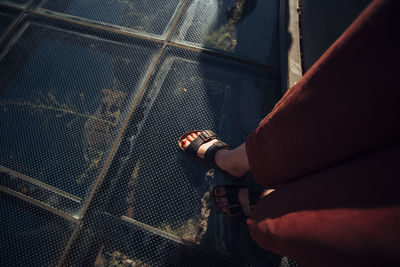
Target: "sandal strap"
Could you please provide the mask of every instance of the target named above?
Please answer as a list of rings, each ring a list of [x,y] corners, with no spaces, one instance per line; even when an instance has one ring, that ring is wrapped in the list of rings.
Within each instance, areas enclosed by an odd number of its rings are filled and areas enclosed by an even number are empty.
[[[204,130],[198,135],[197,139],[196,137],[184,151],[191,155],[197,157],[198,150],[201,145],[209,141],[214,139],[218,139],[216,133],[210,130]]]
[[[222,149],[230,150],[229,149],[230,147],[226,143],[219,141],[212,144],[206,151],[204,156],[204,160],[210,165],[216,167],[217,167],[216,163],[215,162],[215,156],[218,151]]]
[[[242,206],[241,208],[240,202],[239,204],[235,204],[231,205],[228,206],[229,212],[229,216],[235,217],[237,216],[241,216],[243,213]]]
[[[229,214],[225,214],[231,217],[242,216],[243,212],[242,207],[239,200],[239,190],[242,188],[247,188],[247,187],[231,185],[225,185],[223,186],[218,186],[214,188],[214,190],[219,187],[223,187],[225,188],[226,196],[228,204]],[[251,210],[258,201],[264,189],[262,188],[249,188],[249,206]],[[224,213],[221,209],[220,212]],[[215,197],[215,192],[214,194],[214,199]]]

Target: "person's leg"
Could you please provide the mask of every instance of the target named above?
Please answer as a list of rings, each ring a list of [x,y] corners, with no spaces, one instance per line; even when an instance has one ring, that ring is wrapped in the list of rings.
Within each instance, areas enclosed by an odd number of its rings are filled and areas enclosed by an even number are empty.
[[[398,62],[400,62],[400,53],[396,31],[400,26],[397,14],[400,9],[400,0],[375,0],[314,65],[296,85],[292,87],[253,133],[247,138],[246,147],[250,170],[257,182],[264,186],[271,186],[284,183],[303,175],[341,162],[399,140],[400,134],[400,88],[398,80]]]
[[[400,166],[398,162],[400,155],[400,145],[389,149],[383,150],[303,178],[282,186],[257,203],[247,221],[249,230],[252,237],[261,247],[279,254],[291,257],[305,266],[394,266],[400,264],[400,196],[399,192],[400,184]]]

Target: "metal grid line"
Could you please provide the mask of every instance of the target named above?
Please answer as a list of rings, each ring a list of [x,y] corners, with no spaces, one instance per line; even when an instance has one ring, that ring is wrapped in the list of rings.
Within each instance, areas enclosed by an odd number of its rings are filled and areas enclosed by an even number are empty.
[[[190,0],[185,0],[185,1],[181,7],[180,11],[178,13],[177,17],[176,17],[174,22],[171,27],[170,30],[165,39],[167,43],[169,41],[177,24],[178,24],[179,20],[183,13],[187,4],[189,1]]]
[[[60,29],[60,28],[66,31],[73,33],[81,33],[85,30],[79,29],[81,30],[76,30],[66,29],[62,27],[57,27],[53,25],[48,23],[50,21],[44,21],[39,19],[41,18],[39,15],[39,18],[34,16],[30,16],[29,13],[26,18],[20,23],[25,22],[25,21],[38,23],[38,25],[46,25],[46,27],[54,29]],[[56,194],[59,191],[68,194],[67,198],[75,200],[80,202],[82,199],[78,197],[72,195],[61,190],[55,188],[51,186],[44,186],[44,183],[43,183],[39,181],[38,182],[33,184],[37,184],[39,183],[44,187],[51,189],[53,188]],[[20,174],[16,176],[19,176],[22,180],[26,180],[30,182],[38,180],[35,179],[27,176],[23,174]],[[117,43],[122,45],[126,45],[114,40],[111,39],[113,38],[105,38],[105,40],[107,40],[112,43]],[[10,169],[3,167],[0,164],[0,170],[2,169],[1,168],[9,170],[8,172],[12,171],[14,175],[18,173]],[[16,35],[11,38],[11,36],[9,42],[14,39],[15,39]],[[21,176],[23,176],[27,179],[22,179]],[[159,49],[163,47],[158,45]],[[16,26],[20,28],[21,25]],[[34,14],[31,12],[27,12],[32,14]],[[40,20],[38,22],[36,20],[36,19]],[[17,38],[19,38],[19,35],[17,35]],[[149,74],[150,76],[151,74],[151,70]],[[22,31],[18,31],[17,33],[21,32]],[[156,60],[154,63],[157,64]],[[139,41],[143,40],[143,38],[140,40]],[[162,52],[157,52],[160,53]]]
[[[26,9],[26,8],[9,2],[2,2],[1,1],[0,6],[3,6],[11,8],[17,9],[22,11]]]
[[[264,69],[270,73],[270,74],[275,75],[277,74],[279,70],[278,68],[261,62],[250,60],[249,59],[240,57],[232,54],[222,53],[218,51],[211,50],[203,47],[190,46],[186,44],[176,42],[172,41],[168,41],[168,46],[179,48],[209,55],[219,58],[253,67]]]
[[[74,223],[78,223],[78,219],[70,215],[60,211],[59,210],[44,204],[43,203],[32,198],[19,193],[6,187],[2,186],[0,186],[0,191],[6,193],[26,202],[30,203],[36,206],[52,213],[65,219]]]
[[[179,21],[179,18],[184,14],[184,9],[189,1],[190,0],[186,0],[182,5],[177,17],[170,29],[165,40],[146,35],[136,33],[122,30],[97,24],[94,24],[58,16],[48,13],[37,10],[29,10],[23,9],[25,14],[33,15],[39,17],[43,17],[57,21],[60,21],[65,23],[69,23],[85,27],[99,30],[117,34],[119,35],[132,37],[146,40],[168,45],[169,46],[177,47],[197,52],[204,53],[217,57],[226,59],[232,61],[255,67],[262,68],[268,71],[272,74],[277,74],[278,70],[277,68],[261,62],[249,59],[234,55],[227,54],[205,48],[192,46],[187,44],[179,43],[172,41],[171,40],[173,32]]]
[[[43,17],[57,21],[60,21],[65,23],[69,23],[85,27],[99,30],[113,33],[118,34],[124,36],[134,37],[135,38],[147,40],[159,43],[164,43],[164,40],[156,38],[151,36],[141,35],[133,32],[125,31],[120,29],[114,28],[109,27],[98,24],[94,24],[67,18],[54,15],[50,13],[44,12],[37,10],[28,10],[27,13],[34,16]]]
[[[172,240],[175,242],[182,244],[184,244],[184,242],[177,236],[166,232],[161,230],[160,229],[146,224],[131,218],[126,216],[122,216],[121,219],[121,220],[137,226],[144,229],[149,231],[155,234]]]
[[[121,219],[122,222],[126,222],[131,225],[134,226],[138,226],[139,228],[152,233],[157,236],[159,236],[165,239],[171,240],[172,242],[186,246],[187,246],[195,250],[200,251],[204,253],[209,254],[210,252],[199,246],[185,242],[180,238],[173,234],[168,233],[159,229],[143,223],[141,222],[126,216],[122,216]],[[221,255],[216,255],[210,254],[210,256],[217,257],[225,261],[227,261],[223,263],[228,263],[235,267],[239,263],[229,258],[227,258]]]
[[[52,186],[35,179],[26,175],[13,170],[8,168],[1,165],[0,166],[0,172],[4,172],[10,174],[15,177],[17,178],[28,182],[44,188],[64,197],[79,203],[82,201],[82,198],[76,196],[71,194]]]
[[[166,42],[162,42],[164,43],[146,76],[146,77],[133,102],[126,118],[117,136],[105,162],[102,169],[82,210],[80,218],[69,240],[61,258],[59,262],[58,266],[62,266],[62,264],[76,236],[81,223],[87,210],[102,179],[107,171],[109,167],[113,157],[118,147],[119,147],[120,141],[127,126],[134,111],[138,105],[142,96],[145,92],[149,81],[158,64],[161,59],[167,44]],[[167,36],[167,40],[172,35],[173,31],[179,20],[180,16],[181,16],[186,5],[189,0],[186,0],[184,4],[182,5],[177,17],[174,22]]]
[[[0,38],[0,46],[8,39],[8,35],[14,30],[21,21],[25,15],[25,13],[24,9],[18,9],[16,10],[22,11],[17,17],[5,31],[3,34]],[[11,8],[15,8],[14,6]]]
[[[29,10],[33,8],[35,8],[35,3],[36,5],[39,0],[30,0],[26,6],[25,9]]]
[[[109,167],[115,153],[118,148],[124,132],[129,122],[131,117],[139,102],[143,94],[145,93],[148,81],[149,81],[161,58],[166,46],[165,42],[163,46],[160,50],[149,71],[130,108],[127,116],[123,123],[111,149],[105,161],[102,169],[95,183],[92,188],[91,192],[89,195],[81,212],[80,218],[68,242],[58,266],[61,266],[75,237],[86,212],[102,179],[106,173]]]

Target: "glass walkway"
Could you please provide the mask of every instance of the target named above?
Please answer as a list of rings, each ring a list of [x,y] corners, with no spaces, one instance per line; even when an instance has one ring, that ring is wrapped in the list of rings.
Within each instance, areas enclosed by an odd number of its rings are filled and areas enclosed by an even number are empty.
[[[234,147],[241,144],[281,97],[278,44],[278,0],[5,0],[0,0],[0,255],[0,266],[231,266],[240,265],[263,266],[279,266],[282,258],[260,248],[251,240],[244,221],[233,221],[217,213],[210,196],[210,189],[215,185],[232,182],[216,171],[209,170],[180,151],[176,141],[183,132],[195,129],[212,129]],[[249,177],[242,184],[256,186]]]

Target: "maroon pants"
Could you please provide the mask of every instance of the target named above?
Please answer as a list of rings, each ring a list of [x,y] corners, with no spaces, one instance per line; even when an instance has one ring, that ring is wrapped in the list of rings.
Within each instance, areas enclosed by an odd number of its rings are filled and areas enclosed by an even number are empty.
[[[254,208],[252,214],[247,221],[250,233],[256,242],[264,248],[295,259],[301,264],[309,266],[380,265],[387,263],[400,263],[400,144],[400,87],[397,82],[400,77],[400,44],[397,40],[400,24],[396,17],[400,10],[400,0],[375,0],[313,66],[296,85],[292,87],[253,133],[247,139],[246,146],[251,172],[258,183],[266,187],[279,186],[277,190],[261,200]]]

